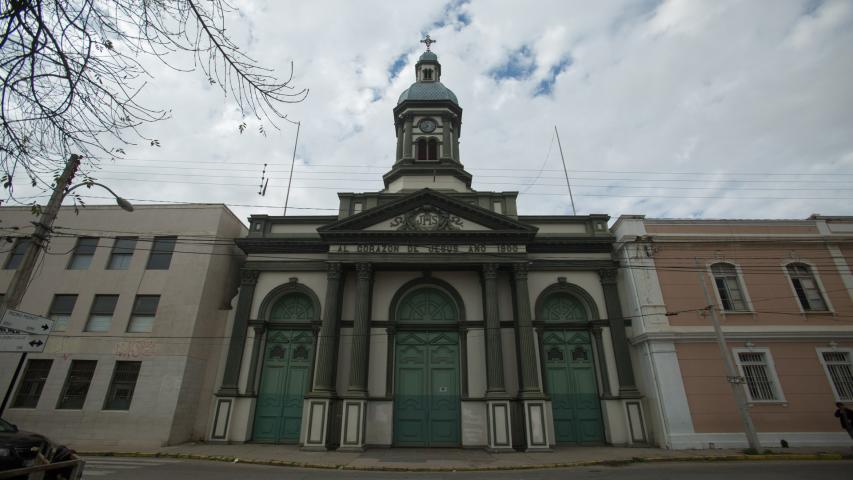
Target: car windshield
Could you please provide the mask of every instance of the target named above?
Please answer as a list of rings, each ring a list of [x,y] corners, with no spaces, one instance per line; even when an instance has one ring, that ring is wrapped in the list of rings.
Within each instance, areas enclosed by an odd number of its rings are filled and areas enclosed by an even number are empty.
[[[1,419],[0,420],[0,432],[5,433],[11,433],[15,432],[15,427],[11,424]]]

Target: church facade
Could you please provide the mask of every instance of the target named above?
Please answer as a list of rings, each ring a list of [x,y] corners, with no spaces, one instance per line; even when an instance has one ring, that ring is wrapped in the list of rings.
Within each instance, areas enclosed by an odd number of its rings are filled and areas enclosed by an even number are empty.
[[[472,176],[463,167],[459,151],[463,111],[454,93],[441,83],[441,64],[429,47],[416,64],[416,82],[402,94],[393,112],[397,161],[383,177],[385,189],[370,193],[339,193],[340,213],[335,216],[251,216],[248,234],[236,242],[247,256],[231,321],[229,342],[224,348],[207,440],[214,442],[257,442],[298,444],[307,449],[360,450],[370,446],[479,447],[491,450],[548,450],[560,444],[648,444],[641,392],[636,388],[626,332],[631,322],[622,315],[608,215],[560,216],[525,216],[516,214],[516,192],[484,192],[471,189]]]

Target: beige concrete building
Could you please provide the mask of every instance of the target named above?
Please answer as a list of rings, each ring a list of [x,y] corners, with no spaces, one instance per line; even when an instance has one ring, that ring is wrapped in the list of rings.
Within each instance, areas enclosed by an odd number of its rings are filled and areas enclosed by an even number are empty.
[[[853,278],[850,267],[853,257],[853,217],[813,216],[805,220],[675,220],[622,216],[612,228],[617,242],[623,309],[634,318],[629,334],[633,356],[655,444],[672,448],[746,447],[746,439],[712,328],[709,306],[717,311],[737,373],[749,400],[749,410],[763,446],[778,447],[784,438],[791,446],[846,445],[851,441],[833,416],[835,401],[853,401]]]
[[[130,213],[112,206],[89,206],[76,213],[72,207],[63,207],[57,219],[47,253],[39,260],[31,283],[18,309],[56,321],[43,353],[30,353],[16,385],[12,385],[12,398],[3,417],[24,429],[42,433],[62,443],[87,447],[150,448],[205,437],[220,345],[226,342],[225,324],[243,256],[232,240],[244,236],[247,230],[226,206],[196,204],[175,206],[138,206]],[[9,285],[35,218],[28,207],[0,207],[0,228],[10,241],[0,255],[0,294]],[[0,389],[6,392],[20,354],[0,353]]]
[[[471,176],[462,165],[459,146],[463,113],[455,94],[441,83],[441,67],[435,54],[427,50],[416,63],[416,82],[402,94],[393,112],[396,161],[384,178],[385,189],[370,193],[340,193],[340,215],[311,217],[252,215],[248,235],[237,242],[247,255],[227,347],[223,348],[216,403],[209,425],[209,441],[291,443],[310,449],[361,449],[371,446],[474,447],[496,450],[547,450],[558,444],[635,444],[647,441],[640,393],[635,384],[616,281],[618,264],[612,260],[612,236],[607,228],[608,215],[526,216],[516,214],[516,192],[482,192],[471,189]]]

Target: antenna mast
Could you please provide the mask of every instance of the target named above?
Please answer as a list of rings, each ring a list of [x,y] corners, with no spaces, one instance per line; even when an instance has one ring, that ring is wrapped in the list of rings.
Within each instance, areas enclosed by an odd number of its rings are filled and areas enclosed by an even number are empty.
[[[290,172],[286,194],[286,197],[283,215],[287,216],[286,215],[289,199],[293,174],[294,167],[295,163],[295,157],[298,141],[301,122],[296,122],[297,129],[292,158],[292,162]]]
[[[573,215],[577,215],[573,198],[570,182],[565,161],[558,131],[555,124],[554,128],[558,143],[560,153],[564,170],[566,180],[570,197],[571,204],[573,212]]]

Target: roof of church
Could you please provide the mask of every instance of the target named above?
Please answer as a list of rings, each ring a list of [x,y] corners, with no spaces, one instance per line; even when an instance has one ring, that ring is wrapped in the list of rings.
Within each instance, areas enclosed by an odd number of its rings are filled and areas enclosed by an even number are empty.
[[[430,51],[426,51],[420,56],[419,61],[438,61],[437,55],[434,53]]]
[[[404,101],[435,100],[448,100],[458,105],[458,101],[456,95],[449,89],[440,82],[436,81],[434,82],[417,82],[402,92],[398,100],[398,105]]]

